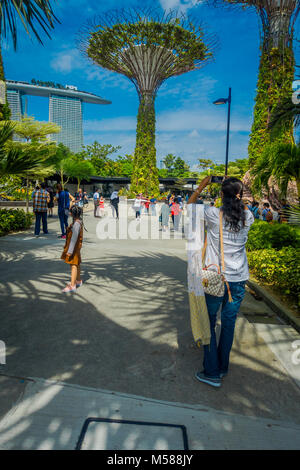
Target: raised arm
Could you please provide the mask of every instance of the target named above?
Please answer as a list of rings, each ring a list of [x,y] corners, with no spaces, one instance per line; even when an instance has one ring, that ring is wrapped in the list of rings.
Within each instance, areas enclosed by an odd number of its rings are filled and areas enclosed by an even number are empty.
[[[199,196],[203,190],[211,181],[211,176],[206,176],[201,182],[196,190],[189,199],[187,203],[187,204],[196,203],[197,200]]]

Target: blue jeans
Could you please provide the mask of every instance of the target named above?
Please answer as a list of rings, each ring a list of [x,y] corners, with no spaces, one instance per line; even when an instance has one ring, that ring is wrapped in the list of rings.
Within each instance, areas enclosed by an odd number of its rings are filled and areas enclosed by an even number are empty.
[[[154,216],[156,216],[156,205],[155,204],[151,204],[151,214]]]
[[[219,378],[221,373],[228,373],[230,351],[233,343],[236,317],[245,294],[245,281],[240,282],[229,282],[229,284],[233,302],[228,302],[228,290],[226,284],[224,297],[217,297],[205,294],[209,317],[210,321],[211,337],[210,345],[204,346],[204,359],[203,363],[205,375],[212,378]],[[217,343],[215,328],[218,310],[221,306],[221,331],[218,346]]]
[[[62,235],[65,235],[66,233],[65,229],[68,227],[68,217],[65,213],[65,209],[58,211],[58,214],[60,222],[61,229]]]
[[[35,225],[35,235],[39,235],[40,233],[41,220],[42,220],[43,230],[44,233],[48,233],[47,224],[47,211],[45,212],[35,212],[35,218],[36,216]]]

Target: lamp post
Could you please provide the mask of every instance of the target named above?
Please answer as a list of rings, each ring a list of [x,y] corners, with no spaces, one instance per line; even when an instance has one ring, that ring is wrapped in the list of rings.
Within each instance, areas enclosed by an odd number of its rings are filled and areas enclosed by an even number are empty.
[[[228,170],[228,159],[229,143],[229,139],[230,121],[231,101],[231,88],[229,88],[229,93],[228,98],[221,98],[213,102],[213,104],[218,105],[220,105],[228,103],[228,107],[227,124],[227,131],[226,150],[225,171],[225,176],[227,176]]]

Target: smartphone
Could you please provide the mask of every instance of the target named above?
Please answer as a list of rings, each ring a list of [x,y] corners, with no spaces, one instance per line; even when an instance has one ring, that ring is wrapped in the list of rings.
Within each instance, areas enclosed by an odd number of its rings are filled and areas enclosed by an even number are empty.
[[[212,176],[211,179],[211,183],[217,183],[221,184],[223,182],[224,178],[224,176]]]

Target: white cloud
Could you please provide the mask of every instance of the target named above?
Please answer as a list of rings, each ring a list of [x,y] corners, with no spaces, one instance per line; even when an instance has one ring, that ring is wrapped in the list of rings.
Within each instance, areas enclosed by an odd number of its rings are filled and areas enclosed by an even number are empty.
[[[82,60],[79,51],[75,50],[77,49],[62,50],[62,51],[55,54],[54,57],[50,63],[50,65],[55,71],[60,72],[64,74],[68,74],[76,69],[80,69],[83,67]]]
[[[199,133],[195,128],[188,136],[192,138],[196,138],[201,136],[200,135]]]
[[[186,12],[187,10],[192,8],[196,6],[200,2],[197,0],[160,0],[161,5],[164,10],[177,9],[182,12]]]
[[[156,128],[158,133],[163,132],[188,132],[189,137],[198,137],[202,131],[209,131],[225,133],[227,126],[226,113],[220,113],[219,110],[202,107],[194,109],[182,108],[177,110],[165,111],[156,114]],[[114,118],[107,118],[100,120],[88,120],[84,121],[84,127],[87,132],[97,131],[101,132],[106,131],[114,132],[127,131],[136,131],[136,116],[122,116]],[[235,116],[231,124],[231,132],[250,132],[251,123],[249,119],[245,119],[241,116]]]

